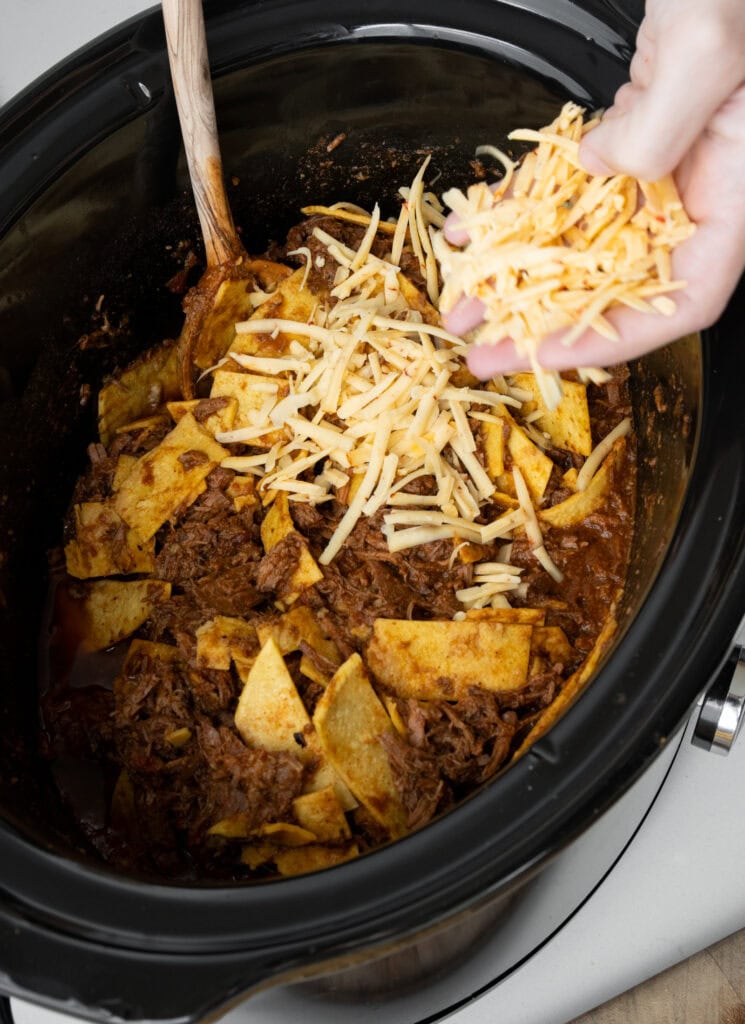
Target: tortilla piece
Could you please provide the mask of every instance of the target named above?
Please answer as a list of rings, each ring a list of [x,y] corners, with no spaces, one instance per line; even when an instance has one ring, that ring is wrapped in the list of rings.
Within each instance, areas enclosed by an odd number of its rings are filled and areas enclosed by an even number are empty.
[[[487,553],[487,549],[481,545],[471,542],[465,542],[457,538],[454,543],[458,558],[462,564],[473,564],[483,560]]]
[[[609,648],[618,625],[615,616],[615,606],[613,606],[594,646],[579,669],[573,673],[563,685],[561,690],[554,700],[537,718],[532,728],[512,757],[510,764],[526,753],[535,742],[548,732],[551,726],[560,719],[581,693],[597,669],[598,665]]]
[[[554,465],[551,459],[534,444],[508,411],[505,406],[495,411],[509,423],[510,430],[507,445],[512,461],[522,472],[532,499],[537,504],[541,502],[550,478]],[[511,495],[514,489],[511,472],[505,472],[495,482],[499,489]]]
[[[573,649],[561,627],[555,626],[536,626],[533,631],[532,644],[533,651],[545,656],[546,660],[551,664],[558,664],[567,665],[572,659],[574,655]]]
[[[120,455],[117,461],[115,472],[112,481],[112,492],[116,492],[120,489],[121,485],[136,464],[138,460],[137,456],[127,455]]]
[[[557,528],[568,528],[578,525],[590,515],[603,507],[613,488],[613,479],[616,468],[623,463],[626,441],[622,436],[616,442],[599,469],[592,478],[586,490],[573,494],[563,501],[547,509],[539,510],[538,515],[541,523]]]
[[[180,392],[177,350],[175,343],[166,341],[141,356],[114,379],[106,384],[99,393],[98,404],[98,430],[101,441],[106,447],[111,443],[118,428],[133,421],[156,408],[165,401],[179,397]]]
[[[227,488],[225,492],[228,497],[232,498],[235,510],[239,512],[245,508],[257,506],[259,503],[259,498],[256,491],[256,478],[252,476],[235,476]]]
[[[208,831],[207,835],[215,835],[225,838],[251,838],[266,839],[274,843],[292,847],[304,845],[314,842],[318,837],[311,831],[292,823],[265,823],[256,828],[253,824],[253,815],[246,813],[238,813],[216,823]]]
[[[351,843],[340,847],[325,846],[320,844],[314,844],[297,849],[286,849],[278,850],[274,856],[274,863],[279,873],[284,876],[294,876],[331,867],[359,856],[359,849],[356,843]]]
[[[193,735],[192,730],[187,727],[182,727],[170,731],[164,737],[167,743],[177,749],[184,747],[191,739]]]
[[[250,373],[238,372],[220,368],[214,372],[210,398],[223,397],[233,398],[237,403],[237,409],[231,429],[235,430],[269,425],[267,406],[288,394],[289,390],[287,382],[279,378]],[[289,436],[284,429],[268,427],[267,431],[249,442],[256,448],[268,448]]]
[[[299,671],[307,678],[317,683],[325,688],[330,681],[331,675],[323,672],[318,669],[307,655],[303,654],[299,664]]]
[[[171,662],[181,661],[181,654],[178,647],[171,645],[137,638],[131,641],[122,666],[122,672],[126,671],[133,657],[138,654],[145,654],[153,659]]]
[[[196,662],[198,667],[223,670],[229,670],[234,656],[240,658],[244,664],[257,656],[259,645],[255,627],[244,619],[219,615],[201,625],[196,632]]]
[[[519,608],[485,608],[468,610],[465,614],[467,620],[488,621],[506,624],[516,623],[523,624],[530,624],[536,626],[544,626],[546,615],[545,609]]]
[[[241,853],[241,863],[247,866],[252,870],[256,870],[259,867],[270,862],[276,851],[276,847],[269,843],[258,844],[244,847]]]
[[[186,317],[179,343],[180,350],[189,356],[190,361],[201,369],[208,369],[222,358],[235,338],[235,324],[252,316],[255,306],[251,293],[258,288],[264,291],[272,291],[292,273],[286,266],[264,259],[244,260],[231,269],[231,277],[226,277],[227,267],[223,265],[208,269],[202,277],[197,287],[187,294],[184,306]]]
[[[84,624],[83,643],[88,650],[103,650],[126,638],[147,620],[156,604],[166,601],[170,597],[171,583],[149,579],[132,581],[102,580],[91,583],[83,602],[83,618]]]
[[[235,714],[235,726],[247,745],[273,751],[285,751],[295,754],[304,765],[315,765],[307,784],[306,791],[312,791],[332,785],[342,806],[350,810],[356,803],[323,754],[309,717],[276,643],[270,638],[263,646],[247,674],[243,675],[244,665],[236,664],[244,684]]]
[[[300,323],[308,323],[318,303],[318,296],[313,294],[309,289],[301,287],[305,274],[305,268],[299,268],[284,279],[269,298],[250,315],[239,319],[272,319],[293,320]],[[279,333],[274,337],[265,334],[261,335],[243,334],[237,333],[229,347],[230,352],[268,357],[276,357],[285,354],[288,350],[292,341],[297,341],[307,349],[310,340],[305,336],[301,335]]]
[[[305,643],[338,667],[342,661],[336,644],[329,638],[308,606],[300,606],[292,609],[274,621],[258,625],[257,630],[259,641],[263,647],[270,637],[274,640],[283,656],[294,651],[301,650],[301,645]]]
[[[225,397],[224,404],[202,419],[198,415],[194,418],[212,435],[220,431],[227,431],[233,428],[238,408],[238,403],[236,398]],[[192,399],[172,402],[167,403],[167,409],[173,420],[177,422],[188,412],[194,414],[195,410],[200,411],[198,407],[210,408],[205,404],[211,400]]]
[[[168,424],[168,416],[162,412],[157,414],[129,421],[116,429],[115,435],[127,433],[138,434],[141,436],[150,432],[156,429],[160,429]]]
[[[408,729],[402,718],[395,699],[391,696],[383,693],[382,697],[383,703],[394,727],[401,736],[408,741]]]
[[[123,482],[114,499],[114,507],[123,520],[134,529],[143,541],[149,540],[166,520],[193,502],[206,487],[205,479],[212,469],[227,455],[227,451],[221,446],[187,413],[155,448],[143,455]]]
[[[153,572],[155,568],[155,548],[154,537],[143,544],[136,532],[130,528],[109,504],[101,502],[87,502],[74,506],[75,536],[65,547],[66,568],[70,575],[80,579],[118,575],[127,575]]]
[[[343,810],[332,787],[326,787],[314,792],[301,795],[293,801],[293,812],[298,823],[305,829],[314,834],[316,839],[322,842],[336,842],[351,838],[351,831]]]
[[[310,720],[276,643],[270,638],[262,647],[245,681],[235,714],[235,726],[246,744],[272,751],[289,751],[304,761],[308,760],[308,747],[305,738],[310,729]]]
[[[382,735],[395,734],[394,728],[371,684],[360,656],[355,653],[338,669],[316,707],[313,720],[322,747],[328,759],[354,795],[394,839],[407,831],[407,816],[394,780],[388,757],[380,741]]]
[[[261,537],[264,547],[267,552],[288,535],[296,532],[289,508],[289,500],[287,492],[279,492],[271,508],[261,523]],[[307,547],[303,538],[297,566],[290,577],[290,592],[284,598],[288,603],[292,603],[302,591],[323,579],[323,574]]]
[[[408,307],[421,313],[424,323],[436,326],[441,326],[441,319],[438,312],[428,299],[425,293],[420,290],[406,275],[399,273],[397,277],[400,292]]]
[[[560,449],[572,451],[587,457],[592,451],[592,437],[585,385],[578,382],[562,380],[561,384],[562,394],[561,400],[555,408],[550,409],[542,396],[534,374],[530,373],[519,373],[511,376],[511,383],[519,389],[530,392],[533,396],[532,400],[523,404],[521,414],[526,415],[536,410],[540,410],[542,414],[536,421],[537,428],[550,436],[553,445]]]
[[[481,433],[486,461],[486,469],[491,479],[495,481],[505,473],[504,459],[505,445],[505,431],[501,423],[481,422]]]
[[[508,624],[492,620],[436,621],[421,622],[405,620],[377,619],[374,624],[374,634],[367,650],[367,663],[374,676],[401,697],[453,700],[465,695],[471,686],[495,692],[518,689],[525,685],[528,678],[532,625],[516,623]]]

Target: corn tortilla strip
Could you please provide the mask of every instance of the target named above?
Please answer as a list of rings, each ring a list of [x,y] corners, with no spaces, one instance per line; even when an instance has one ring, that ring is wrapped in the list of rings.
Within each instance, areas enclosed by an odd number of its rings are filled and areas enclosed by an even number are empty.
[[[299,825],[313,834],[319,842],[336,842],[351,838],[351,831],[343,810],[335,794],[333,787],[329,786],[311,793],[301,795],[293,801],[293,813]]]
[[[279,492],[270,510],[263,519],[261,526],[261,537],[264,547],[267,552],[283,539],[295,530],[289,509],[289,500],[287,492]],[[307,547],[303,538],[297,566],[290,577],[290,592],[284,597],[288,603],[292,603],[302,591],[323,579],[323,574]]]
[[[307,678],[317,683],[325,688],[330,681],[331,675],[323,672],[318,669],[307,655],[302,654],[299,665],[299,671]]]
[[[269,638],[273,638],[283,656],[294,651],[300,650],[302,642],[307,644],[338,667],[342,661],[337,646],[326,634],[308,606],[298,606],[279,617],[276,621],[258,625],[257,632],[260,644],[263,646]]]
[[[193,360],[195,365],[203,370],[213,366],[228,350],[235,337],[235,324],[251,315],[254,309],[249,296],[251,285],[250,279],[241,278],[221,281],[212,300],[211,308],[205,311],[200,323],[193,352]],[[204,301],[205,297],[203,293],[199,300]]]
[[[487,471],[494,482],[505,473],[504,457],[505,447],[504,436],[505,432],[502,425],[490,422],[481,422],[481,430]]]
[[[91,583],[83,603],[84,632],[83,641],[88,650],[102,650],[126,638],[147,620],[155,605],[168,599],[171,591],[171,583],[154,580],[121,581],[113,580],[102,580]]]
[[[233,428],[238,409],[238,400],[231,397],[226,397],[225,405],[201,420],[196,420],[212,435],[220,431],[228,431]],[[203,400],[195,399],[176,401],[167,403],[167,409],[174,422],[178,422],[187,412],[193,413]]]
[[[262,543],[266,552],[268,552],[287,536],[295,531],[294,525],[289,508],[289,499],[286,492],[279,492],[270,509],[262,521],[260,530]]]
[[[160,428],[168,423],[168,418],[163,412],[149,416],[129,421],[116,429],[116,435],[127,433],[146,433],[154,429]]]
[[[259,505],[259,498],[256,491],[256,478],[252,476],[235,476],[225,491],[228,497],[232,498],[235,510],[239,512],[248,507],[253,507]]]
[[[259,649],[256,630],[252,624],[243,619],[225,616],[216,616],[211,620],[202,624],[196,631],[196,661],[198,667],[222,670],[229,670],[234,656],[246,661],[256,656]]]
[[[354,653],[336,672],[317,705],[313,719],[323,750],[331,763],[354,795],[394,839],[406,832],[407,817],[394,781],[388,757],[380,741],[384,734],[395,734],[394,728],[371,684],[360,656]]]
[[[461,563],[466,564],[472,564],[484,560],[486,549],[477,543],[469,542],[464,542],[459,539],[455,541],[455,546],[457,550],[457,555]]]
[[[270,638],[262,647],[245,681],[235,714],[236,728],[247,745],[273,751],[289,751],[304,762],[308,760],[308,748],[295,738],[299,735],[304,737],[310,730],[310,720],[276,643]]]
[[[98,404],[98,430],[101,441],[106,447],[111,443],[118,428],[137,419],[165,401],[176,398],[180,395],[179,372],[176,345],[172,342],[164,342],[139,358],[113,380],[106,384],[99,393]]]
[[[260,306],[251,315],[240,319],[271,319],[292,320],[301,324],[308,323],[319,301],[319,297],[306,288],[301,288],[305,273],[305,268],[300,268],[292,273],[282,281],[267,301]],[[309,343],[308,336],[280,333],[275,337],[236,333],[228,351],[243,354],[266,356],[280,356],[286,353],[294,339],[306,348]]]
[[[507,624],[486,620],[412,622],[407,620],[377,619],[374,625],[374,634],[367,651],[367,663],[375,677],[401,697],[453,700],[465,695],[472,686],[495,692],[518,689],[526,684],[528,673],[532,625],[519,623]]]
[[[324,756],[304,705],[275,642],[270,638],[263,646],[247,674],[243,675],[245,663],[237,662],[236,666],[244,683],[235,714],[235,725],[244,742],[249,746],[274,751],[284,751],[294,754],[305,765],[315,765],[306,787],[309,792],[333,785],[341,804],[348,810],[355,806],[355,801],[328,761]]]
[[[586,386],[578,382],[562,380],[562,396],[558,405],[553,409],[549,408],[542,396],[534,374],[530,373],[518,373],[511,377],[511,384],[520,389],[532,393],[534,399],[523,404],[521,414],[526,415],[538,409],[543,415],[535,422],[539,430],[548,433],[554,446],[561,449],[573,451],[587,457],[592,451],[592,440],[589,411],[586,394]]]
[[[219,836],[223,838],[250,838],[265,839],[278,844],[292,847],[304,845],[314,842],[318,838],[313,832],[293,823],[276,822],[263,824],[257,827],[253,823],[253,815],[246,813],[238,813],[227,818],[220,820],[209,829],[207,834]]]
[[[137,638],[131,641],[121,670],[125,672],[134,656],[142,654],[154,659],[169,662],[176,662],[181,660],[181,654],[177,646]]]
[[[158,445],[141,457],[123,482],[114,499],[114,507],[123,520],[145,541],[149,540],[165,522],[181,508],[193,502],[206,487],[205,478],[227,453],[194,419],[188,412]],[[187,457],[193,454],[198,458],[192,466]],[[186,463],[180,461],[183,456]]]
[[[276,851],[276,847],[269,843],[264,843],[256,845],[246,846],[241,850],[241,863],[247,866],[252,870],[256,870],[259,867],[270,862]]]
[[[544,494],[554,466],[552,460],[539,449],[516,422],[506,408],[499,413],[506,419],[510,426],[510,430],[507,447],[513,462],[522,472],[532,499],[539,504]]]
[[[532,728],[512,757],[510,764],[520,757],[558,721],[579,696],[594,674],[609,646],[618,627],[613,608],[603,627],[594,646],[579,669],[570,676],[554,700],[537,718]]]
[[[288,394],[287,382],[277,378],[255,374],[238,372],[221,368],[214,372],[210,398],[227,397],[236,400],[237,408],[231,429],[258,428],[267,425],[266,433],[251,439],[251,445],[258,448],[268,448],[287,437],[287,432],[281,428],[275,429],[271,427],[268,417],[259,418],[261,411],[273,395],[277,401]]]
[[[296,849],[281,849],[276,851],[273,858],[276,867],[279,873],[284,876],[293,876],[321,870],[343,863],[354,858],[359,855],[359,849],[356,843],[351,843],[344,846],[327,846],[320,844],[314,844]]]
[[[192,730],[187,727],[182,727],[169,731],[164,738],[169,744],[177,749],[179,749],[186,745],[191,739],[193,735]]]
[[[549,508],[538,511],[539,521],[543,524],[558,528],[568,528],[578,525],[590,515],[604,506],[613,486],[613,480],[616,468],[623,463],[626,441],[622,436],[615,443],[599,469],[592,478],[586,490],[573,494],[563,501]]]
[[[74,506],[75,536],[65,547],[67,571],[70,575],[80,579],[118,575],[127,575],[153,572],[155,568],[155,544],[152,538],[143,544],[136,532],[129,527],[109,504],[101,502],[87,502]]]
[[[399,273],[397,279],[400,291],[408,307],[421,313],[424,322],[434,326],[441,326],[441,320],[438,312],[422,291],[414,285],[412,281],[403,274]]]
[[[382,694],[382,700],[386,710],[396,730],[404,739],[408,739],[408,731],[399,711],[395,698],[387,694]]]
[[[565,665],[573,658],[573,649],[561,627],[555,626],[536,626],[533,631],[532,644],[533,651],[543,655],[552,664],[561,664]]]
[[[117,461],[115,472],[112,481],[112,492],[116,492],[120,489],[121,485],[136,464],[138,460],[137,456],[128,455],[121,455]]]
[[[546,615],[545,609],[521,608],[485,608],[483,609],[472,609],[466,612],[466,620],[488,621],[506,624],[528,624],[536,626],[544,626]]]

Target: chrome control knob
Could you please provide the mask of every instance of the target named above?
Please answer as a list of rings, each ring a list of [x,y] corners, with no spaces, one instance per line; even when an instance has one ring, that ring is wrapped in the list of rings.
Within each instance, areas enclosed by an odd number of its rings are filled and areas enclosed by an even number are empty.
[[[698,718],[691,739],[694,744],[706,750],[726,755],[732,746],[745,719],[745,646],[737,644],[725,665],[712,685],[704,696]]]

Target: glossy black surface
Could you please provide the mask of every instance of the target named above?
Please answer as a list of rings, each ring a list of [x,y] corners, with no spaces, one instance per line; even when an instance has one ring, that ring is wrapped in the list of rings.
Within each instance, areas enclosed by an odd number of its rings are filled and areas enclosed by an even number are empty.
[[[177,208],[168,205],[186,182],[178,151],[159,17],[152,15],[119,29],[24,94],[0,115],[0,223],[5,236],[0,242],[0,470],[6,502],[0,502],[0,585],[7,600],[0,621],[4,667],[0,714],[15,725],[0,736],[0,987],[105,1018],[187,1019],[201,1015],[269,977],[370,947],[385,949],[434,922],[508,892],[601,813],[649,762],[723,660],[745,603],[745,440],[739,392],[745,353],[736,340],[745,314],[741,292],[703,346],[674,346],[637,370],[643,489],[662,497],[644,505],[628,611],[647,598],[592,688],[525,759],[454,812],[393,846],[323,874],[242,888],[182,888],[124,879],[95,863],[53,799],[44,768],[34,756],[36,673],[33,667],[47,547],[52,545],[92,423],[91,410],[80,406],[80,387],[178,325],[178,303],[164,301],[164,239],[196,232],[188,198]],[[540,2],[366,3],[276,0],[272,3],[211,3],[207,8],[226,169],[242,179],[230,197],[255,249],[293,224],[301,203],[329,198],[388,198],[412,176],[422,146],[432,147],[446,182],[468,179],[474,144],[499,137],[516,124],[544,123],[565,95],[602,106],[623,79],[634,26],[605,3]],[[81,352],[76,340],[91,309],[79,297],[101,292],[132,317],[115,348]],[[693,441],[669,420],[644,431],[650,381],[663,380],[698,418],[699,441],[692,473]],[[319,140],[343,129],[350,135],[331,166],[321,167]]]

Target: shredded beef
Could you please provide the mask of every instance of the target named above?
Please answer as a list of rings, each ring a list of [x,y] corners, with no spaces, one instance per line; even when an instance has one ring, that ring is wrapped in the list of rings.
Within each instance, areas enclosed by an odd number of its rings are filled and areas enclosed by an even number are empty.
[[[256,587],[262,593],[275,592],[280,596],[284,596],[292,591],[292,575],[297,568],[304,542],[298,533],[290,533],[282,539],[264,555],[257,568],[256,575]]]
[[[441,803],[446,790],[437,759],[403,741],[397,734],[389,733],[381,737],[381,742],[387,754],[392,771],[394,782],[401,795],[402,803],[407,815],[407,828],[412,829],[419,828],[432,819]]]

